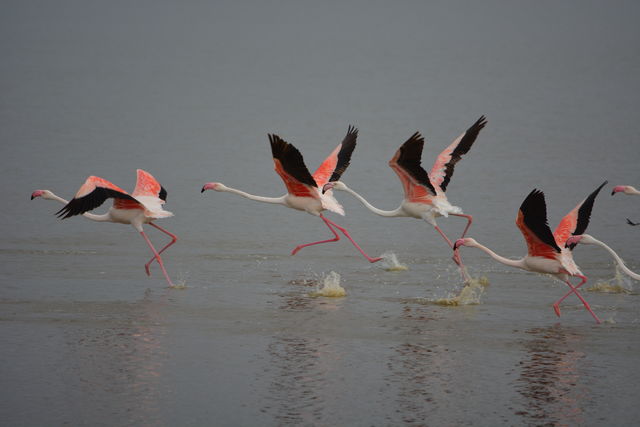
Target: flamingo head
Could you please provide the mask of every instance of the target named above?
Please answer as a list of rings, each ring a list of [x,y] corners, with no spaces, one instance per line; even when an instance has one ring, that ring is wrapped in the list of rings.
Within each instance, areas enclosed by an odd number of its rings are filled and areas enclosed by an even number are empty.
[[[32,200],[38,197],[42,197],[44,199],[54,199],[53,193],[51,191],[47,190],[37,190],[33,192],[31,196],[31,200]]]
[[[331,190],[343,191],[346,189],[346,185],[340,181],[332,181],[334,182],[329,182],[324,185],[322,189],[323,194]]]
[[[566,242],[565,247],[567,247],[573,249],[578,243],[585,244],[595,244],[595,239],[591,236],[588,234],[583,234],[581,235],[573,235],[568,238]]]
[[[218,182],[209,182],[211,183],[207,183],[202,187],[201,192],[202,193],[207,190],[222,191],[223,191],[227,188],[224,185]]]
[[[460,246],[475,246],[477,245],[477,241],[475,239],[471,238],[461,238],[457,240],[456,240],[453,246],[453,250],[456,251],[458,250]]]
[[[611,195],[615,195],[618,192],[625,192],[625,191],[627,188],[627,186],[622,185],[618,185],[613,188]]]

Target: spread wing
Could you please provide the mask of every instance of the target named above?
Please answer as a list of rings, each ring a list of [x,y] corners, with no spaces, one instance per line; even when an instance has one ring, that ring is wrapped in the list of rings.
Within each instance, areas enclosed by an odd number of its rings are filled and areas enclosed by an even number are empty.
[[[454,141],[444,150],[440,153],[432,168],[429,176],[433,185],[440,187],[442,191],[446,191],[446,188],[453,174],[455,165],[462,158],[460,157],[468,152],[475,141],[481,129],[483,129],[487,122],[485,116],[481,116],[476,122]]]
[[[529,256],[539,256],[554,259],[561,250],[557,244],[551,231],[548,224],[545,198],[543,192],[536,189],[534,189],[525,199],[521,205],[516,220],[516,224],[522,233],[527,244]]]
[[[153,176],[149,173],[141,169],[137,169],[137,179],[135,188],[132,194],[133,197],[140,196],[147,196],[156,197],[166,202],[167,192]]]
[[[393,157],[389,162],[389,166],[394,170],[402,182],[406,199],[412,201],[428,198],[436,195],[436,191],[431,182],[427,173],[421,166],[421,156],[424,144],[424,137],[417,131],[399,148]]]
[[[312,176],[320,189],[328,182],[338,181],[349,165],[352,154],[355,148],[358,134],[358,129],[352,126],[349,126],[347,133],[343,140],[323,162]]]
[[[580,203],[563,218],[554,232],[554,236],[555,240],[558,245],[564,245],[567,239],[572,235],[579,235],[584,234],[589,223],[591,214],[596,196],[607,182],[606,180],[584,200]],[[577,244],[573,244],[569,246],[572,251]]]
[[[87,212],[96,208],[103,204],[109,198],[114,198],[114,204],[118,202],[129,204],[136,208],[143,206],[137,200],[120,188],[108,181],[95,176],[90,176],[80,188],[72,200],[56,213],[59,218],[64,219]]]
[[[302,197],[318,197],[317,184],[305,165],[301,153],[292,145],[283,140],[277,135],[270,134],[269,138],[271,145],[272,153],[276,171],[283,180],[287,189],[290,194]]]

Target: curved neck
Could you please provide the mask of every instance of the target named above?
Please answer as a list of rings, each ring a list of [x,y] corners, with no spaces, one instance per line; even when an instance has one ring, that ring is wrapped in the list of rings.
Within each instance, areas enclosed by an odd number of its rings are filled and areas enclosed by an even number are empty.
[[[403,211],[401,207],[394,210],[388,211],[379,209],[370,204],[366,199],[356,192],[350,188],[345,185],[341,191],[344,191],[350,194],[359,200],[367,209],[376,214],[380,216],[389,217],[393,217],[406,216]]]
[[[110,222],[110,217],[108,213],[101,215],[94,214],[87,212],[82,214],[84,217],[94,221],[101,222]],[[59,202],[65,205],[67,205],[69,202],[61,197],[51,192],[50,191],[51,195],[46,199],[50,200],[54,200]]]
[[[495,260],[505,265],[526,270],[527,270],[526,265],[525,267],[524,259],[519,259],[515,260],[503,257],[504,256],[499,255],[487,247],[483,245],[476,242],[475,244],[470,247],[475,247],[485,252]]]
[[[625,273],[631,277],[636,280],[640,280],[640,275],[634,272],[627,268],[622,259],[618,256],[616,252],[604,243],[592,237],[593,243],[604,248],[604,249],[610,253],[610,254],[618,264],[618,265]]]
[[[245,192],[234,188],[225,187],[222,191],[231,193],[236,194],[251,200],[267,203],[278,204],[285,204],[284,197],[266,197],[254,195]]]

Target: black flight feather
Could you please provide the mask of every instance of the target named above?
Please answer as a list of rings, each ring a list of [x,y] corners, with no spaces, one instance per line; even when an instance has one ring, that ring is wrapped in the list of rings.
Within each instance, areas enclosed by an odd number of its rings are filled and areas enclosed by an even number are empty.
[[[279,160],[283,168],[286,172],[297,180],[312,187],[317,187],[317,184],[305,165],[302,154],[292,145],[283,140],[278,135],[272,134],[268,135],[270,141],[273,158]]]
[[[607,183],[607,181],[605,181],[594,191],[587,197],[578,210],[577,221],[576,227],[572,235],[582,235],[586,230],[589,223],[591,214],[596,196],[597,196],[600,191]],[[568,246],[572,251],[576,244],[573,244]]]
[[[358,134],[358,129],[350,125],[347,133],[341,144],[341,148],[338,153],[338,158],[336,166],[328,182],[338,181],[349,165],[352,154],[355,148]]]
[[[544,194],[542,191],[535,189],[530,192],[521,205],[520,210],[523,216],[523,220],[525,224],[541,241],[555,249],[557,252],[561,252],[550,229],[548,224],[546,204]]]
[[[407,173],[422,185],[428,188],[432,195],[436,195],[435,189],[431,183],[428,174],[421,165],[421,157],[424,144],[424,137],[418,132],[416,132],[399,148],[400,154],[397,160],[397,164],[407,171]]]
[[[451,154],[451,158],[445,166],[444,178],[440,186],[442,191],[446,191],[446,188],[453,174],[455,165],[461,158],[461,156],[465,154],[469,151],[476,139],[481,129],[483,129],[487,122],[485,116],[483,115],[469,128],[467,130],[456,147]]]
[[[87,212],[96,208],[103,204],[108,198],[117,198],[138,201],[130,195],[111,189],[102,187],[96,187],[92,192],[82,197],[73,199],[55,214],[61,219],[64,219]]]

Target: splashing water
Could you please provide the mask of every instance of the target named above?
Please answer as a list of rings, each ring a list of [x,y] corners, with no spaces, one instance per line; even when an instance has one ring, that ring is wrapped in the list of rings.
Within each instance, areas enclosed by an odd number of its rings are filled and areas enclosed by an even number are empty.
[[[180,273],[179,271],[177,279],[173,286],[169,286],[170,289],[175,289],[182,290],[187,288],[187,285],[188,273]]]
[[[612,279],[606,280],[599,280],[593,285],[587,288],[587,291],[593,292],[610,293],[624,293],[628,294],[632,292],[632,287],[628,278],[624,276],[618,266],[616,264],[615,269],[615,275]]]
[[[431,301],[438,305],[447,306],[476,305],[481,303],[481,296],[483,295],[485,288],[489,285],[489,281],[487,277],[483,276],[479,278],[470,278],[465,285],[457,295],[449,294],[446,298],[442,298]]]
[[[391,252],[386,252],[381,255],[382,259],[382,268],[386,271],[403,271],[408,270],[407,265],[400,263],[395,253]]]
[[[317,288],[315,292],[312,292],[308,295],[315,297],[321,296],[326,297],[342,297],[346,296],[346,291],[340,284],[341,275],[335,272],[336,271],[332,271],[324,277],[323,284],[323,288]]]

